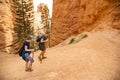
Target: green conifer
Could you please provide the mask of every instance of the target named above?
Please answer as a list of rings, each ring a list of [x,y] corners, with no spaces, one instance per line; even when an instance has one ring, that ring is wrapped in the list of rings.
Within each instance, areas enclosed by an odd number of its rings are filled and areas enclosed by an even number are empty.
[[[33,3],[29,0],[28,1],[24,0],[13,0],[14,4],[14,6],[13,6],[15,10],[14,9],[15,16],[16,14],[15,19],[15,29],[17,33],[18,37],[18,41],[20,44],[23,43],[24,39],[25,41],[26,36],[31,35],[33,35],[33,28],[34,16],[33,7]]]

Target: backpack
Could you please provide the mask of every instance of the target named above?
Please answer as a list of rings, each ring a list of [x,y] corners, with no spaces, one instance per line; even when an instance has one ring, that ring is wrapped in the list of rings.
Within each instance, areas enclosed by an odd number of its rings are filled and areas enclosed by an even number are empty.
[[[36,39],[37,44],[40,40],[42,36],[43,35],[38,35]]]
[[[21,47],[18,52],[20,57],[21,55],[22,57],[23,48],[24,47]]]

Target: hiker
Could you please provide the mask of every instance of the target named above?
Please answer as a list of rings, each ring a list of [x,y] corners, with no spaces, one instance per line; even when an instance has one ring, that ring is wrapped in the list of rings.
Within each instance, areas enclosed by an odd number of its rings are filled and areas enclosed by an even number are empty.
[[[32,51],[33,53],[34,49],[30,49],[30,43],[32,40],[32,36],[28,36],[26,40],[27,41],[24,41],[22,48],[23,48],[22,55],[23,60],[25,60],[26,64],[25,71],[32,71],[33,69],[32,68],[32,64],[34,61],[32,57],[30,55]]]
[[[48,57],[45,57],[46,47],[46,45],[45,45],[48,40],[44,32],[40,32],[42,33],[39,35],[38,34],[37,41],[39,46],[40,52],[41,50],[39,57],[38,57],[41,63],[42,63],[42,59],[46,59]]]

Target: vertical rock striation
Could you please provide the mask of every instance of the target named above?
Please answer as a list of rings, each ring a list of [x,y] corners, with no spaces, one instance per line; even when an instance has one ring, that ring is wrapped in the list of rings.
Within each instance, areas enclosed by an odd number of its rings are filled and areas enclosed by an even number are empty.
[[[104,28],[111,27],[116,29],[120,29],[120,0],[53,0],[53,16],[52,20],[51,35],[51,46],[57,45],[58,44],[70,36],[74,34],[76,34],[80,33],[84,31],[92,31],[94,29],[99,30]]]

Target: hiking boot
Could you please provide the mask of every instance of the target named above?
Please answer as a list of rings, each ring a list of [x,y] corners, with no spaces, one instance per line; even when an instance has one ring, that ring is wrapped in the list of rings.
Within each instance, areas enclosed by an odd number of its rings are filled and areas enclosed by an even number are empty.
[[[29,68],[26,68],[25,71],[29,71]]]
[[[33,71],[33,69],[31,68],[29,68],[29,71]]]
[[[42,57],[42,59],[46,59],[48,57]]]

